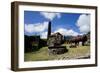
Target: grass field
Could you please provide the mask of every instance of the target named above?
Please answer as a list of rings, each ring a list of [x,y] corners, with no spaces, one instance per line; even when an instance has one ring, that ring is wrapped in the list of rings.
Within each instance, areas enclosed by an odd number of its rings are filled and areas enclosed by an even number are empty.
[[[90,46],[79,46],[76,48],[68,48],[68,45],[64,44],[63,43],[64,47],[65,45],[68,50],[69,51],[63,54],[57,55],[49,55],[48,51],[48,47],[42,47],[39,51],[27,53],[24,54],[24,61],[44,61],[47,60],[45,61],[50,60],[58,60],[71,59],[78,59],[85,58],[83,59],[91,57],[90,56]]]

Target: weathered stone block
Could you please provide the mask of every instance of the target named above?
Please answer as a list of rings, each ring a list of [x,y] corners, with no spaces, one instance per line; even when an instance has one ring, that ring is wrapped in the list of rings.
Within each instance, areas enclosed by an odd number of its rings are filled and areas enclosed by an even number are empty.
[[[55,46],[53,47],[48,47],[49,50],[49,54],[62,54],[68,51],[68,49],[66,49],[66,46]]]

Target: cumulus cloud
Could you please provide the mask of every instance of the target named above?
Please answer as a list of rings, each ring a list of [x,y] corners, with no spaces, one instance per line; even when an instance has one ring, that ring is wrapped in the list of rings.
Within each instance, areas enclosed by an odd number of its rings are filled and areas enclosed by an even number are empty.
[[[25,28],[24,26],[25,29],[25,32],[31,33],[36,32],[42,32],[48,28],[48,22],[42,22],[44,23],[40,23],[30,24],[25,24]]]
[[[76,36],[80,34],[71,29],[69,30],[62,28],[57,29],[59,30],[54,31],[54,33],[58,32],[62,34],[62,35],[69,36]]]
[[[39,35],[42,37],[40,38],[47,39],[47,31],[46,31],[44,32],[43,32]]]
[[[80,32],[85,33],[86,33],[90,31],[90,15],[85,14],[81,14],[83,15],[80,15],[78,19],[76,24],[79,28]]]
[[[50,20],[53,20],[55,17],[60,18],[61,16],[61,14],[59,13],[45,12],[40,12],[41,15]]]

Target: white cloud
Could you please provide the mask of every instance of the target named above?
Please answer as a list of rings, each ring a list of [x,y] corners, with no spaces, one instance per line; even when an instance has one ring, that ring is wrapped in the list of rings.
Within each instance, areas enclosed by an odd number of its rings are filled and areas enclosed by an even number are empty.
[[[47,39],[47,32],[43,32],[40,34],[41,38]]]
[[[62,34],[62,35],[69,36],[76,36],[80,34],[76,32],[71,29],[69,30],[62,28],[57,29],[59,30],[54,31],[54,33],[58,32]]]
[[[40,12],[41,15],[50,20],[53,20],[55,17],[60,18],[61,16],[61,14],[59,13],[45,12]]]
[[[68,30],[63,28],[59,28],[59,29],[53,32],[50,33],[53,34],[57,32],[61,33],[62,35],[69,36],[73,36],[82,35],[78,33],[72,30],[73,29]],[[47,31],[43,31],[45,32],[41,32],[40,35],[42,39],[47,39],[47,33],[48,35]]]
[[[25,29],[25,32],[31,33],[36,32],[42,32],[48,28],[48,22],[42,22],[44,23],[40,23],[30,24],[25,24],[25,28],[24,26]]]
[[[89,15],[84,14],[80,15],[78,19],[76,24],[79,28],[80,32],[85,33],[89,32],[90,30],[90,15]]]

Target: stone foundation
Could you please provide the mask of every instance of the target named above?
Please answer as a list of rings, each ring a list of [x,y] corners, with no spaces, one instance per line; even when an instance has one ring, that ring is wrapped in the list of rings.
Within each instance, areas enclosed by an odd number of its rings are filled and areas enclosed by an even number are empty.
[[[48,47],[49,53],[50,54],[62,54],[68,51],[66,48],[66,46],[56,46],[52,47]]]

